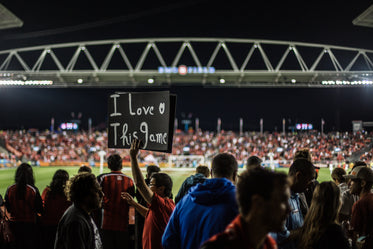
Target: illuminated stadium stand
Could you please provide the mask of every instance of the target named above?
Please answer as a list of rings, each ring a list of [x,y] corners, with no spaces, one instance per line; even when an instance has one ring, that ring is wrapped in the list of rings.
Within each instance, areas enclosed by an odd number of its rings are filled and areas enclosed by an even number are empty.
[[[13,49],[0,52],[0,85],[7,87],[11,86],[20,87],[164,87],[179,85],[202,85],[206,87],[352,87],[373,85],[373,50],[318,44],[284,41],[241,39],[215,38],[149,38],[147,39],[131,39],[81,42],[61,44],[52,44],[35,47]]]

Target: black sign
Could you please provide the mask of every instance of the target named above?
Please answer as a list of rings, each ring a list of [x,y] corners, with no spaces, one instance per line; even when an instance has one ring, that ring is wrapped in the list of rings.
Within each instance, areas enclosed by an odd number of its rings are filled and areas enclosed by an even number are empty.
[[[172,95],[167,91],[162,91],[158,92],[144,92],[122,93],[116,93],[109,96],[108,107],[108,148],[129,148],[133,139],[139,139],[142,143],[141,149],[154,151],[171,152],[172,148],[176,102],[176,95]]]

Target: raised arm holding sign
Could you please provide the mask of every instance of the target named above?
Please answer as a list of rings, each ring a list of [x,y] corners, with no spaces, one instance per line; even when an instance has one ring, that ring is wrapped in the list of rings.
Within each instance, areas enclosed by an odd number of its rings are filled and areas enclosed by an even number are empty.
[[[139,151],[140,145],[140,141],[135,139],[132,142],[130,150],[130,154],[131,166],[132,173],[136,186],[147,203],[150,203],[154,194],[152,190],[150,188],[146,183],[142,173],[138,164],[137,158]]]

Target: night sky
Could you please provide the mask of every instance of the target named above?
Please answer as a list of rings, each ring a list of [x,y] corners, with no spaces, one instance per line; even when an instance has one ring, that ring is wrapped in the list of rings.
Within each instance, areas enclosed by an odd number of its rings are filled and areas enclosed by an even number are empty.
[[[350,1],[346,2],[328,1],[222,1],[125,1],[121,4],[116,1],[28,1],[8,0],[1,3],[24,21],[24,27],[0,31],[0,50],[22,47],[70,42],[111,39],[159,37],[217,37],[279,40],[326,44],[373,49],[373,29],[353,25],[351,21],[371,5],[371,1]],[[212,130],[216,129],[216,118],[222,117],[222,128],[226,130],[238,130],[239,118],[243,117],[245,130],[259,130],[259,119],[264,118],[264,128],[271,131],[282,129],[282,118],[286,118],[287,123],[304,122],[313,123],[316,129],[320,129],[320,119],[325,118],[325,130],[351,130],[351,120],[373,121],[373,87],[342,89],[270,89],[250,88],[240,89],[189,87],[165,88],[178,95],[177,116],[179,120],[190,113],[200,119],[200,128]],[[34,89],[0,88],[0,129],[18,128],[49,128],[51,116],[55,118],[57,123],[71,119],[71,112],[82,113],[82,127],[87,129],[87,119],[92,117],[94,126],[105,124],[107,112],[107,96],[115,91],[139,91],[139,89]]]

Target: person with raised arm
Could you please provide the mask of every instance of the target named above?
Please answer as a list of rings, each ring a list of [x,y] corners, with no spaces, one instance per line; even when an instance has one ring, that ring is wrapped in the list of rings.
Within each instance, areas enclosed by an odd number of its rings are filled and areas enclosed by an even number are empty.
[[[140,141],[136,139],[132,141],[130,151],[131,166],[133,178],[136,186],[145,200],[149,205],[148,210],[145,217],[145,221],[142,240],[143,249],[162,249],[161,239],[171,214],[175,207],[175,203],[172,199],[172,185],[173,185],[171,177],[165,173],[154,173],[151,177],[149,187],[146,183],[139,166],[137,159],[140,147]]]

